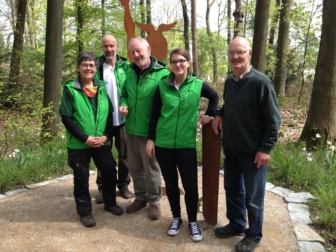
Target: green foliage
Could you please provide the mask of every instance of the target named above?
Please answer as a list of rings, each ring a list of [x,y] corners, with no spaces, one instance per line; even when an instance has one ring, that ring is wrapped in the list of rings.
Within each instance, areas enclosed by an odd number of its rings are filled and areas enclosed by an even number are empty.
[[[67,165],[67,153],[65,147],[65,142],[63,138],[59,138],[51,143],[44,145],[31,145],[21,146],[5,157],[0,160],[0,192],[2,193],[8,190],[16,188],[21,188],[28,184],[35,183],[67,174],[72,173],[71,169]]]
[[[287,144],[278,143],[272,151],[272,157],[269,165],[268,174],[268,181],[274,184],[279,185],[298,191],[309,191],[314,195],[315,199],[309,203],[314,211],[314,223],[323,228],[328,230],[329,236],[336,238],[336,221],[335,217],[336,211],[336,191],[335,187],[336,175],[336,156],[335,147],[328,142],[327,146],[323,147],[312,152],[308,152],[302,143],[298,144],[293,143]]]

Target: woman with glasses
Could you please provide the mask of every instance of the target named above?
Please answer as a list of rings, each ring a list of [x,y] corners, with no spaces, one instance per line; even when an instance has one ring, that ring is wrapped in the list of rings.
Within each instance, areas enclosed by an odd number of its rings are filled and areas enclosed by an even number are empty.
[[[97,167],[102,174],[102,187],[104,203],[104,209],[115,215],[123,215],[123,209],[116,204],[116,163],[112,155],[107,139],[110,139],[112,123],[112,106],[106,90],[106,82],[94,78],[96,71],[95,58],[95,53],[88,51],[84,51],[79,54],[77,61],[77,68],[79,75],[75,80],[67,82],[63,84],[63,95],[59,111],[66,130],[67,139],[66,144],[68,155],[68,164],[73,169],[74,181],[74,194],[77,212],[84,227],[93,227],[96,223],[92,213],[92,205],[89,190],[89,166],[91,157]]]
[[[196,139],[198,115],[198,110],[200,97],[206,97],[209,101],[208,108],[202,120],[202,125],[210,122],[217,109],[218,101],[218,96],[216,92],[201,80],[197,78],[194,74],[189,72],[190,62],[190,57],[187,51],[178,48],[171,51],[170,58],[170,62],[172,71],[169,76],[162,80],[159,84],[154,96],[150,122],[146,150],[147,154],[151,157],[155,155],[159,163],[165,183],[167,196],[169,201],[173,217],[173,221],[168,229],[168,235],[174,236],[178,234],[180,226],[182,223],[180,201],[180,193],[178,185],[178,170],[180,175],[185,193],[185,201],[192,240],[199,241],[203,238],[197,223],[198,185],[197,159],[196,152]]]

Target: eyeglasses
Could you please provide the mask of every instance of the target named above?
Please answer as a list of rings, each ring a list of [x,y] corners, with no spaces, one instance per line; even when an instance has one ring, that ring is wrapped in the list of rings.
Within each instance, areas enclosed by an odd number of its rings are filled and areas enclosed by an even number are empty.
[[[248,49],[244,51],[229,51],[227,52],[229,56],[234,56],[235,55],[242,56],[251,49]]]
[[[83,63],[79,64],[84,68],[91,68],[92,69],[96,67],[96,65],[92,63],[88,64]]]
[[[181,60],[173,60],[169,63],[172,65],[177,65],[177,63],[182,64],[183,64],[188,60],[184,59],[179,59]]]

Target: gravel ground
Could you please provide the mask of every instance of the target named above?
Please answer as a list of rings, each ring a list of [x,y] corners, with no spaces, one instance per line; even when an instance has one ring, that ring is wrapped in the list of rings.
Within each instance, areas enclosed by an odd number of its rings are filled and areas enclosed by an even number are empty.
[[[9,196],[0,200],[0,251],[100,251],[183,251],[234,251],[235,245],[242,237],[234,237],[226,239],[220,239],[215,236],[213,231],[215,227],[206,223],[201,213],[198,214],[199,223],[203,236],[203,240],[199,242],[193,242],[190,237],[187,222],[186,211],[182,196],[182,217],[184,221],[177,236],[171,237],[167,235],[167,229],[172,219],[167,197],[163,195],[161,203],[162,217],[156,221],[151,221],[148,217],[148,207],[134,214],[127,214],[117,217],[103,210],[103,206],[95,204],[93,199],[93,211],[97,224],[94,228],[86,228],[82,226],[76,213],[74,200],[72,195],[73,183],[71,179],[55,183],[13,196]],[[258,252],[265,251],[299,251],[297,241],[294,234],[293,225],[289,217],[287,206],[282,197],[266,191],[263,237],[261,245],[254,251]],[[223,176],[220,174],[220,180],[218,218],[217,226],[227,225],[228,221],[225,216],[225,197],[223,187]],[[92,198],[97,192],[95,182],[96,174],[91,174],[90,179],[90,190]],[[126,200],[118,197],[117,202],[124,209],[134,199]],[[202,191],[201,182],[201,171],[199,171],[199,184],[200,196]]]

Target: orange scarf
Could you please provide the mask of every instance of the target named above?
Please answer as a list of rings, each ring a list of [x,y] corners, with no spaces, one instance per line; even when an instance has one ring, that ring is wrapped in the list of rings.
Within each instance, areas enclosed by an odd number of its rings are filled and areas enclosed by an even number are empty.
[[[83,90],[87,96],[87,97],[91,98],[95,97],[95,96],[97,92],[98,86],[94,86],[90,87],[83,87]]]

